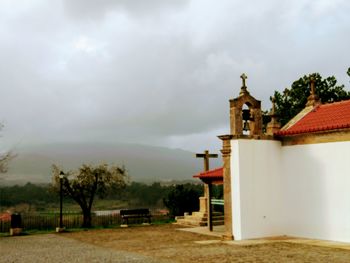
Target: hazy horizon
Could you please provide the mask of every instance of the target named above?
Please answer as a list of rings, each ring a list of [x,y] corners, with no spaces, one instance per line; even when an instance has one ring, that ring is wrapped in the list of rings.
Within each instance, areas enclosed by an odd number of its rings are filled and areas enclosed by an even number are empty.
[[[282,90],[304,74],[318,72],[324,77],[334,75],[349,91],[349,78],[346,73],[350,65],[350,55],[348,49],[350,42],[350,2],[343,0],[328,1],[324,0],[279,1],[271,0],[259,2],[192,0],[150,0],[146,1],[110,0],[57,0],[51,1],[37,0],[19,1],[3,0],[0,4],[0,122],[5,125],[0,138],[1,151],[22,146],[52,143],[118,143],[122,142],[176,148],[197,152],[207,149],[217,152],[221,149],[221,141],[215,136],[229,133],[229,99],[238,96],[241,85],[240,75],[244,72],[248,75],[247,83],[248,89],[253,96],[262,101],[263,109],[270,109],[269,98],[275,90]]]

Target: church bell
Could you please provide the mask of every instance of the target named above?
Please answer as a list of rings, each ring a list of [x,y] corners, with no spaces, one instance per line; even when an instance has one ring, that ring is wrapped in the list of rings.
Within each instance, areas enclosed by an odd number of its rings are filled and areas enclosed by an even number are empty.
[[[249,124],[249,120],[251,120],[250,115],[250,110],[248,109],[243,109],[242,112],[242,118],[244,122],[243,125],[243,131],[249,131],[250,129]]]

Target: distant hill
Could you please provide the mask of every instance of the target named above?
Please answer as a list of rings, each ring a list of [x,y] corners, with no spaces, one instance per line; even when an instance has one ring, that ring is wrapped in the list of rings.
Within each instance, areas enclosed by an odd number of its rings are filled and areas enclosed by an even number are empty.
[[[88,163],[97,164],[101,162],[105,162],[110,164],[125,165],[129,173],[131,180],[145,182],[159,181],[184,180],[192,179],[192,175],[203,169],[203,161],[200,159],[196,159],[194,153],[178,149],[173,149],[133,144],[103,144],[99,143],[77,144],[70,144],[51,144],[27,147],[22,147],[15,152],[19,155],[10,163],[10,169],[1,183],[12,184],[17,184],[29,182],[40,183],[46,183],[51,181],[51,165],[55,163],[61,166],[66,170],[75,169],[79,167],[82,163]],[[211,159],[211,167],[214,168],[222,165],[221,159]]]

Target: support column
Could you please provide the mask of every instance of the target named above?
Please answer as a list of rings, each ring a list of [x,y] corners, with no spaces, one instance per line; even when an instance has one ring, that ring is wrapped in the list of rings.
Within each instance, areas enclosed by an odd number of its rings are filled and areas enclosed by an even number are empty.
[[[231,171],[230,167],[231,147],[231,143],[232,135],[223,135],[218,137],[223,141],[223,147],[221,151],[223,159],[223,170],[224,204],[224,220],[225,232],[223,236],[222,235],[223,240],[233,240],[234,238],[233,234],[232,215],[232,200],[231,195],[232,197],[231,186]]]
[[[213,227],[212,212],[211,198],[212,186],[211,182],[210,182],[207,184],[208,188],[207,204],[208,208],[208,227],[209,231],[213,231]]]

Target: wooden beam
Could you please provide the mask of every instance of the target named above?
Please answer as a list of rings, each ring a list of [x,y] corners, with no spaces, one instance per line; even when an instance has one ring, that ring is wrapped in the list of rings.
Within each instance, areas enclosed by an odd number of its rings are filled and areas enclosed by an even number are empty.
[[[204,171],[209,171],[209,159],[212,158],[218,158],[218,154],[210,154],[208,150],[205,150],[204,153],[198,153],[196,154],[196,158],[203,158],[204,160]]]

